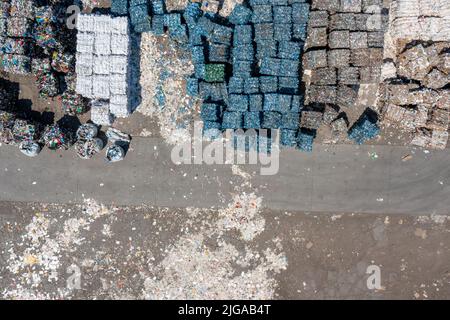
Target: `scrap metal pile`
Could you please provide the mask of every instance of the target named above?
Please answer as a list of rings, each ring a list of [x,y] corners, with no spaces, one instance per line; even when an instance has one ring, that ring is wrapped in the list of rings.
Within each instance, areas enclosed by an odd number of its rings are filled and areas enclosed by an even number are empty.
[[[381,67],[383,60],[384,34],[388,24],[388,8],[383,0],[313,0],[309,20],[305,50],[303,57],[304,79],[306,83],[306,92],[305,103],[308,111],[306,119],[302,119],[302,125],[312,129],[318,129],[322,123],[330,125],[335,134],[347,131],[348,122],[346,112],[353,110],[356,104],[360,85],[372,83],[379,84]],[[353,127],[349,133],[349,138],[359,143],[374,137],[374,132],[379,130],[374,122],[373,130],[361,130],[357,136]],[[356,128],[367,120],[367,111],[360,118],[355,124]],[[312,114],[318,121],[308,121]]]
[[[396,124],[412,134],[412,144],[429,148],[444,149],[448,141],[450,114],[450,27],[448,21],[450,13],[450,2],[437,0],[432,2],[419,0],[400,0],[395,3],[394,9],[391,19],[391,29],[388,36],[393,45],[393,51],[387,53],[389,60],[384,64],[383,71],[384,83],[380,109],[382,110],[383,120],[386,124]]]
[[[98,137],[98,128],[95,124],[89,123],[79,126],[76,132],[66,127],[55,124],[44,126],[38,122],[19,118],[13,113],[5,111],[0,111],[0,143],[17,146],[22,153],[30,157],[38,156],[43,146],[51,150],[67,150],[73,147],[73,149],[78,156],[83,159],[90,159],[104,148],[104,141]],[[105,153],[105,161],[109,163],[123,160],[131,140],[129,136],[115,129],[109,128],[106,135],[111,143]]]
[[[77,95],[72,84],[74,76],[74,67],[75,61],[73,51],[74,46],[73,39],[73,32],[66,28],[64,16],[69,1],[52,2],[48,5],[39,6],[36,1],[28,0],[2,0],[0,4],[0,70],[10,74],[25,75],[33,75],[41,97],[46,98],[62,95],[63,110],[68,114],[74,115],[87,112],[87,103],[82,97]],[[43,0],[40,4],[45,3]]]
[[[45,125],[41,120],[31,119],[26,119],[17,104],[19,92],[17,85],[8,81],[0,79],[0,143],[17,146],[22,153],[30,157],[37,156],[44,146],[51,150],[67,150],[73,146],[76,153],[80,158],[89,159],[102,150],[104,146],[103,140],[98,138],[99,128],[94,124],[89,123],[79,126],[76,131],[68,126],[64,125],[64,121],[58,121],[57,123]],[[115,129],[110,128],[106,134],[111,144],[106,151],[105,156],[106,162],[116,162],[123,159],[131,139],[128,135],[121,132]]]

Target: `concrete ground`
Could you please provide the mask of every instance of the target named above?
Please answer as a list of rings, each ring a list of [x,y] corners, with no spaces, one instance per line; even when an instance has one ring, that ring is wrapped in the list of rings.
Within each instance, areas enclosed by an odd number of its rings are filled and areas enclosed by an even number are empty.
[[[291,210],[305,212],[403,213],[414,214],[448,214],[450,185],[449,153],[445,151],[428,151],[415,148],[394,146],[323,146],[317,145],[312,153],[303,153],[296,150],[282,150],[279,160],[279,171],[274,175],[261,175],[261,165],[247,165],[241,166],[250,178],[254,187],[264,198],[266,208],[278,210]],[[56,203],[80,203],[84,197],[91,197],[106,204],[123,205],[137,205],[146,204],[165,207],[212,207],[226,204],[241,176],[232,170],[237,166],[225,165],[176,165],[171,159],[172,148],[159,139],[149,138],[134,138],[125,161],[111,165],[105,164],[102,153],[88,161],[77,158],[73,151],[52,152],[46,149],[37,158],[27,158],[14,147],[0,146],[0,200],[9,201]]]
[[[440,216],[329,214],[306,214],[298,212],[263,209],[264,199],[261,208],[248,220],[240,220],[238,227],[230,222],[237,209],[236,201],[230,205],[231,210],[175,209],[147,207],[104,207],[92,201],[87,201],[82,205],[54,205],[7,202],[0,202],[0,296],[6,299],[166,299],[170,298],[209,299],[234,298],[243,299],[446,299],[450,297],[450,274],[448,269],[450,234],[448,217]],[[380,281],[378,289],[368,289],[367,282],[370,274],[365,274],[370,266],[380,267]],[[259,203],[256,197],[249,202]],[[249,209],[244,201],[239,204]]]

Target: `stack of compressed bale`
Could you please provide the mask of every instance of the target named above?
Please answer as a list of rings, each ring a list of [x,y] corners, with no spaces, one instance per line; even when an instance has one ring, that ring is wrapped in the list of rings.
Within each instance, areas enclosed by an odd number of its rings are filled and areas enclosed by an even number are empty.
[[[353,106],[356,100],[359,83],[378,83],[383,56],[384,32],[387,26],[387,11],[386,2],[379,0],[313,0],[312,2],[305,49],[307,50],[303,57],[303,69],[309,70],[311,87],[307,88],[307,104],[320,103],[327,104],[335,104],[345,109]]]
[[[77,77],[76,92],[84,97],[91,99],[102,99],[109,102],[103,105],[97,111],[98,119],[102,119],[101,117],[107,108],[114,117],[127,117],[131,112],[128,100],[128,85],[129,77],[128,66],[130,50],[129,45],[130,38],[129,36],[128,17],[113,17],[106,15],[91,15],[83,14],[78,17],[77,26],[78,31],[77,38],[77,48],[76,71]],[[107,123],[106,119],[103,123]]]
[[[129,14],[131,23],[133,27],[134,31],[139,33],[151,31],[152,27],[151,21],[151,17],[149,15],[149,8],[147,0],[129,0]]]
[[[16,74],[29,74],[31,70],[31,59],[29,51],[27,49],[28,44],[32,36],[33,21],[35,16],[35,5],[32,0],[12,0],[9,2],[5,1],[1,2],[0,9],[0,43],[2,46],[2,51],[0,55],[0,69],[6,72]]]
[[[109,103],[105,101],[95,100],[91,103],[91,118],[92,122],[99,125],[103,125],[108,126],[112,124],[113,120],[112,116],[110,112],[110,108]]]
[[[297,139],[297,145],[300,150],[307,152],[311,152],[313,147],[313,143],[315,136],[315,131],[307,130],[303,129],[299,131]]]
[[[169,32],[169,36],[173,39],[182,42],[187,41],[187,28],[185,24],[182,24],[181,19],[181,14],[177,13],[169,13],[164,16],[165,20],[165,26],[167,26]]]
[[[300,81],[301,67],[299,62],[303,49],[309,10],[309,6],[305,1],[265,0],[250,0],[250,6],[252,13],[251,21],[254,32],[253,42],[256,48],[255,57],[258,66],[256,75],[259,79],[259,91],[255,97],[250,100],[252,105],[261,112],[261,127],[269,129],[279,128],[281,132],[281,144],[287,146],[296,146],[299,127],[300,113],[303,107],[303,98],[300,94]]]
[[[356,143],[358,144],[362,144],[371,139],[375,138],[379,134],[380,130],[379,125],[378,127],[377,121],[374,117],[365,112],[351,128],[348,132],[348,137]]]
[[[113,15],[124,16],[128,14],[128,0],[111,0],[111,12]]]
[[[190,2],[186,7],[185,11],[183,14],[184,19],[186,23],[188,32],[189,42],[190,46],[201,45],[202,43],[201,35],[202,37],[201,28],[197,24],[198,20],[202,15],[201,7],[200,3],[195,3]]]

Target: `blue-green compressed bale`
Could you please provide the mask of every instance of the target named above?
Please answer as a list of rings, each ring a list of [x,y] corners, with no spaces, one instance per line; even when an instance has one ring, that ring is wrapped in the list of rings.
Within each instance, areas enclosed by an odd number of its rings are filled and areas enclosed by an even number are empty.
[[[233,63],[233,76],[239,77],[244,79],[247,78],[251,77],[252,66],[252,62],[248,61],[234,60]]]
[[[297,148],[301,150],[307,152],[312,152],[313,148],[313,143],[315,136],[315,134],[311,131],[304,130],[300,130],[298,134],[297,143]]]
[[[293,24],[292,29],[292,37],[297,40],[304,41],[306,40],[307,32],[307,25],[305,24]]]
[[[222,129],[237,129],[242,128],[243,124],[243,113],[241,112],[235,112],[227,111],[223,113]]]
[[[163,0],[151,0],[151,4],[152,12],[154,15],[162,15],[165,13],[164,10],[164,4]]]
[[[297,130],[285,129],[281,129],[280,132],[281,130],[280,142],[282,146],[291,147],[295,147],[297,144],[297,136],[298,132]]]
[[[238,111],[243,112],[248,111],[248,103],[249,103],[247,95],[235,94],[230,94],[229,97],[229,102],[227,108],[227,110],[232,111]]]
[[[148,15],[148,7],[145,3],[140,5],[134,6],[129,8],[129,12],[131,24],[133,25],[137,25],[141,23],[145,23],[147,19]]]
[[[291,24],[292,22],[292,8],[289,6],[284,6],[275,5],[277,6],[273,6],[273,19],[274,23],[279,24]]]
[[[194,69],[195,77],[199,79],[204,79],[206,74],[206,68],[204,63],[197,63],[195,64],[194,65]]]
[[[285,112],[282,116],[281,128],[295,130],[299,128],[300,113],[288,112],[286,114]]]
[[[277,75],[281,76],[290,77],[294,77],[298,78],[299,76],[299,61],[285,59],[281,59],[280,67],[279,72]]]
[[[300,44],[299,42],[287,41],[280,41],[278,45],[278,58],[285,59],[295,60],[299,60],[300,59],[301,49]]]
[[[112,0],[111,5],[111,13],[115,15],[127,15],[128,13],[128,0]]]
[[[221,132],[222,127],[220,122],[206,121],[204,121],[203,128],[203,135],[206,139],[210,140],[214,140],[219,138],[222,137],[222,130]]]
[[[164,14],[164,25],[168,27],[173,26],[181,25],[181,14],[177,13],[167,13],[169,14]]]
[[[252,94],[260,92],[259,91],[259,79],[255,77],[251,78],[249,78],[245,79],[244,86],[244,93],[248,94]]]
[[[217,105],[218,104],[207,103],[203,103],[202,107],[201,108],[201,117],[203,121],[213,121],[217,122],[221,119],[222,111],[221,106]]]
[[[228,92],[230,93],[239,94],[243,93],[244,89],[244,79],[237,77],[232,77],[229,79],[228,86]]]
[[[202,81],[199,84],[199,94],[201,98],[205,101],[205,100],[220,101],[224,100],[225,96],[227,96],[226,87],[225,83],[210,83]]]
[[[292,24],[274,24],[274,39],[278,41],[290,41],[292,38]]]
[[[250,25],[237,25],[234,30],[233,37],[233,45],[238,45],[251,44],[253,40],[252,37],[252,26]]]
[[[266,93],[272,93],[277,92],[277,87],[278,89],[277,82],[277,77],[273,76],[262,76],[259,78],[260,82],[260,88],[261,92]]]
[[[246,129],[259,129],[261,126],[261,113],[259,112],[247,112],[245,113],[244,114],[244,123],[243,127]]]
[[[299,112],[303,109],[304,105],[303,104],[304,100],[304,96],[302,95],[293,95],[292,97],[291,108],[291,112]]]
[[[129,6],[132,7],[142,5],[147,5],[147,0],[129,0]]]
[[[272,10],[272,6],[270,5],[254,5],[253,8],[252,22],[255,24],[260,23],[264,23],[271,22],[273,21]]]
[[[278,86],[279,92],[283,93],[296,94],[298,93],[299,87],[300,82],[298,78],[292,77],[279,77],[278,80]]]
[[[276,93],[272,93],[268,94],[265,94],[264,97],[264,101],[263,110],[266,111],[278,111],[279,109],[279,95]]]
[[[231,45],[231,40],[233,32],[233,29],[228,27],[216,24],[214,24],[214,26],[212,34],[210,34],[210,41],[212,42],[224,44],[229,45]]]
[[[279,75],[280,71],[281,64],[281,60],[276,58],[272,58],[266,57],[261,60],[260,70],[260,74],[265,75],[270,75],[275,76]]]
[[[273,40],[274,38],[274,28],[273,23],[260,23],[258,24],[254,24],[255,34],[255,41],[268,40]]]
[[[212,34],[215,25],[211,20],[204,16],[203,16],[199,18],[197,24],[200,28],[203,36],[209,36]]]
[[[282,113],[287,113],[289,112],[291,108],[291,104],[292,96],[290,95],[278,94],[278,108],[275,110]]]
[[[271,0],[249,0],[249,3],[251,7],[257,6],[260,5],[270,5],[272,3]]]
[[[183,16],[188,26],[190,27],[196,24],[199,18],[201,17],[202,13],[201,8],[201,4],[199,3],[189,3],[186,8],[183,14]]]
[[[292,22],[295,24],[306,24],[308,23],[310,7],[308,3],[296,3],[292,4]]]
[[[240,4],[237,4],[234,8],[230,15],[228,19],[229,19],[230,23],[237,25],[242,25],[247,24],[250,20],[252,16],[252,10]]]
[[[277,53],[277,42],[274,40],[259,40],[256,42],[257,46],[257,58],[262,59],[270,57],[276,57]]]
[[[145,22],[142,22],[136,25],[134,25],[134,31],[137,33],[149,32],[152,30],[151,19],[152,18],[148,17]]]
[[[203,43],[201,32],[200,30],[201,30],[199,26],[198,25],[194,25],[192,26],[188,26],[189,42],[190,46],[192,47],[197,46],[201,46]]]
[[[229,61],[230,55],[230,51],[229,46],[221,44],[213,44],[215,43],[209,45],[209,61],[212,62],[222,62],[226,63]]]
[[[259,94],[253,94],[249,95],[249,109],[251,112],[262,111],[263,109],[263,95]]]
[[[288,5],[288,0],[269,0],[270,3],[274,6],[283,6]]]
[[[244,45],[234,46],[232,49],[232,53],[233,61],[253,61],[254,59],[254,49],[252,45],[250,44],[246,44]]]
[[[187,26],[185,25],[176,25],[178,26],[173,26],[169,27],[169,36],[173,39],[175,40],[184,42],[188,40],[187,35]]]
[[[205,62],[204,47],[202,46],[193,46],[191,50],[192,55],[192,59],[195,65],[196,64],[201,64]]]
[[[280,113],[271,111],[266,111],[264,112],[263,113],[263,117],[262,128],[271,129],[276,129],[280,128],[282,121],[282,116]]]
[[[348,132],[348,137],[352,140],[358,144],[362,144],[369,140],[374,138],[379,135],[380,129],[377,123],[376,124],[376,119],[372,119],[365,112],[356,123],[352,126]]]
[[[153,34],[158,35],[163,35],[164,33],[164,16],[160,15],[154,15],[152,18],[152,30]]]
[[[203,131],[204,130],[216,129],[221,130],[221,126],[220,122],[208,121],[204,121]]]
[[[194,78],[188,78],[186,81],[186,90],[188,95],[194,97],[198,96],[199,92],[199,88],[198,79]]]
[[[225,80],[225,65],[223,64],[207,64],[205,67],[205,75],[204,80],[208,82],[224,82]]]

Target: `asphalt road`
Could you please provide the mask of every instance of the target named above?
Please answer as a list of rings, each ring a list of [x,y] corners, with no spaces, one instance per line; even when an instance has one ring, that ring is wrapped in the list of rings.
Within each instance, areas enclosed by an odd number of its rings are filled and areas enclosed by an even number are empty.
[[[448,150],[427,152],[411,147],[387,146],[360,146],[340,145],[336,146],[315,146],[314,152],[307,154],[292,149],[281,152],[279,173],[272,176],[260,176],[259,166],[240,166],[243,170],[252,174],[251,184],[265,198],[264,204],[271,209],[313,212],[402,213],[417,214],[450,214],[450,154]],[[160,139],[134,138],[131,149],[124,161],[114,164],[106,164],[101,156],[91,160],[81,160],[72,152],[52,152],[45,150],[37,158],[26,158],[14,146],[0,146],[0,201],[48,202],[53,203],[80,203],[83,198],[93,198],[104,203],[120,205],[134,205],[147,204],[157,206],[182,207],[205,207],[220,206],[228,201],[237,186],[243,183],[243,177],[232,174],[231,165],[175,165],[170,158],[171,148]],[[403,156],[412,154],[412,160],[402,161]]]

